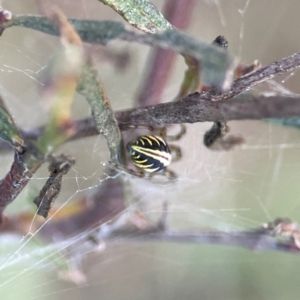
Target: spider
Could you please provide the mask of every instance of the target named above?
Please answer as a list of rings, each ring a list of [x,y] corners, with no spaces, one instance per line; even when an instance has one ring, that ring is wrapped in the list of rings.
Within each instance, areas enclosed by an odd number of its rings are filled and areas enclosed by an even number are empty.
[[[140,171],[136,171],[129,168],[114,164],[117,168],[135,176],[144,177],[148,174],[150,179],[157,173],[159,172],[166,176],[169,180],[173,180],[177,178],[175,173],[167,168],[170,164],[172,162],[178,161],[182,156],[180,147],[173,145],[168,145],[167,141],[177,141],[185,134],[186,130],[185,126],[181,124],[181,128],[179,133],[173,136],[166,136],[166,128],[161,129],[158,135],[151,134],[139,136],[139,137],[127,143],[126,148],[132,162],[137,168]],[[172,158],[172,153],[176,154]]]

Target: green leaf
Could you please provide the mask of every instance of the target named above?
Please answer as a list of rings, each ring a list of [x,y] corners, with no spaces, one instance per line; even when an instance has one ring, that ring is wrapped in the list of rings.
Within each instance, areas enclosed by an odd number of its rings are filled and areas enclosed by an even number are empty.
[[[23,152],[24,142],[22,138],[19,134],[18,130],[11,118],[9,114],[6,111],[6,110],[1,107],[0,108],[0,138],[9,143],[15,148],[16,148],[18,152]]]
[[[79,19],[67,19],[73,26],[83,41],[89,43],[106,45],[109,42],[117,38],[120,38],[121,35],[127,32],[124,27],[122,23],[111,21],[84,20]],[[6,28],[15,26],[19,26],[32,29],[52,35],[59,36],[59,28],[48,19],[46,17],[35,15],[20,15],[12,18],[13,19],[9,22],[2,25]]]
[[[162,33],[150,34],[140,34],[126,30],[120,22],[88,20],[70,19],[69,21],[74,27],[80,36],[83,42],[104,45],[110,41],[117,39],[144,44],[152,46],[159,46],[166,49],[170,49],[183,55],[191,56],[201,63],[201,78],[204,85],[213,86],[222,89],[228,88],[230,83],[233,78],[233,71],[237,64],[237,60],[229,53],[224,51],[209,43],[197,40],[177,30],[167,30]],[[16,16],[4,26],[9,27],[18,25],[24,27],[30,28],[54,35],[58,35],[58,29],[44,17],[36,16]]]
[[[91,107],[93,116],[95,120],[98,132],[103,134],[106,138],[108,147],[110,151],[112,161],[118,163],[119,159],[118,159],[121,147],[121,135],[119,130],[118,123],[110,106],[110,104],[103,87],[98,77],[96,71],[93,67],[91,63],[86,63],[81,74],[79,83],[77,89],[79,93],[85,96]]]
[[[173,28],[171,24],[166,20],[162,14],[152,3],[147,0],[98,0],[101,2],[109,6],[113,9],[118,13],[127,21],[133,26],[145,32],[151,33],[155,33],[169,29]]]

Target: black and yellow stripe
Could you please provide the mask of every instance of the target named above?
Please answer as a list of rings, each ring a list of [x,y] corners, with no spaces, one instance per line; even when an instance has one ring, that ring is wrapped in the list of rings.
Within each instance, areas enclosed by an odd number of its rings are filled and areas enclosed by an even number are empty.
[[[170,150],[167,144],[161,137],[152,135],[145,135],[141,136],[132,142],[128,143],[126,147],[130,155],[131,159],[135,166],[147,172],[157,172],[163,169],[170,164],[171,160],[171,155]]]

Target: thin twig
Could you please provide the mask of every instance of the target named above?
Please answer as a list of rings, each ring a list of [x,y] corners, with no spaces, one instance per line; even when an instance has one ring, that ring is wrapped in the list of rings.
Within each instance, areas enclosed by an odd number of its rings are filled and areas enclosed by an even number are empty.
[[[277,75],[282,74],[300,67],[300,53],[296,53],[280,60],[249,74],[243,76],[237,79],[232,83],[231,87],[228,91],[224,91],[216,90],[214,92],[210,92],[205,95],[211,100],[216,101],[225,100],[233,97],[245,91],[250,89],[255,86],[272,78]]]
[[[113,244],[118,243],[145,243],[154,242],[211,245],[216,245],[245,248],[251,251],[278,251],[293,254],[300,254],[299,236],[300,232],[297,224],[290,221],[286,223],[285,219],[278,219],[263,226],[245,231],[226,232],[214,231],[200,231],[168,230],[159,224],[150,226],[143,229],[129,224],[128,216],[119,213],[123,211],[122,191],[118,187],[115,191],[111,188],[115,180],[106,180],[106,184],[109,189],[105,188],[99,197],[99,202],[93,201],[92,207],[79,215],[61,220],[53,220],[40,228],[38,233],[43,239],[51,241],[58,231],[62,237],[73,235],[88,229],[92,229],[88,238],[92,237],[96,241],[102,241]],[[21,215],[8,219],[1,229],[2,232],[20,234],[24,234],[24,221]],[[81,240],[77,241],[79,246],[83,243],[87,236],[83,235]],[[106,223],[109,220],[114,220],[114,222]],[[30,224],[33,220],[29,218]]]
[[[292,240],[288,241],[289,240],[282,241],[275,238],[262,231],[228,232],[205,232],[195,233],[180,231],[174,231],[170,230],[166,231],[152,230],[147,232],[135,230],[120,230],[111,232],[109,235],[105,234],[104,238],[113,242],[143,242],[141,243],[150,242],[162,242],[173,243],[196,244],[212,245],[235,246],[246,248],[253,251],[263,250],[287,252],[292,253],[300,253],[300,249],[295,244]]]
[[[236,246],[246,248],[253,251],[261,250],[278,251],[293,253],[300,253],[299,240],[300,230],[298,224],[286,218],[277,218],[272,222],[263,224],[263,226],[245,231],[227,232],[212,231],[202,232],[193,232],[173,230],[167,230],[164,226],[160,226],[160,220],[157,225],[152,225],[144,229],[134,226],[130,228],[124,226],[120,228],[121,222],[100,228],[96,235],[96,240],[106,240],[114,242],[155,242],[203,244],[208,245]]]

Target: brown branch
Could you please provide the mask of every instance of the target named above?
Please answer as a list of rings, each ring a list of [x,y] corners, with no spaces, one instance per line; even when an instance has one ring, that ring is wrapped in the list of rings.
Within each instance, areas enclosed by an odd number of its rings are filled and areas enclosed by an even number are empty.
[[[186,123],[194,123],[198,122],[215,121],[248,120],[258,120],[268,118],[275,118],[300,117],[300,98],[293,98],[280,96],[276,97],[253,96],[246,99],[232,99],[225,101],[213,102],[202,98],[199,93],[195,93],[177,102],[166,103],[160,105],[117,112],[116,115],[120,127],[126,127],[130,125],[139,126],[161,127],[173,124]]]
[[[269,118],[277,118],[300,117],[300,97],[275,96],[271,97],[260,96],[254,97],[251,96],[245,99],[232,99],[225,101],[214,102],[202,99],[200,93],[195,93],[178,102],[173,102],[142,108],[120,111],[116,112],[116,116],[120,129],[123,130],[127,128],[131,125],[138,126],[147,126],[155,128],[160,128],[172,124],[204,122],[213,121],[252,120],[259,120]],[[75,121],[77,131],[72,135],[71,140],[78,139],[99,134],[96,129],[94,120],[90,118]],[[44,128],[43,127],[32,130],[21,131],[24,138],[35,140],[40,136]],[[9,145],[3,141],[0,141],[0,150],[6,150],[11,149]]]
[[[98,240],[104,239],[121,242],[129,241],[140,242],[152,242],[185,243],[212,245],[235,246],[246,248],[253,251],[262,250],[287,252],[292,253],[300,253],[300,230],[298,224],[286,218],[278,218],[273,221],[265,224],[261,227],[247,231],[227,232],[219,232],[215,231],[209,232],[194,232],[167,230],[163,227],[159,226],[161,224],[159,221],[158,226],[152,226],[145,230],[141,230],[137,228],[127,229],[121,229],[115,226],[110,226],[109,231],[106,227],[104,234],[100,231],[97,237]]]
[[[300,67],[300,53],[296,53],[280,60],[249,74],[243,76],[237,79],[232,83],[231,88],[227,91],[219,91],[219,90],[212,92],[207,93],[206,96],[209,99],[216,101],[225,100],[233,97],[255,86],[272,78],[277,75],[282,74]]]
[[[138,230],[120,230],[116,231],[113,231],[109,234],[103,236],[104,240],[110,240],[113,242],[144,242],[161,242],[174,243],[197,244],[211,245],[234,246],[246,248],[253,251],[263,250],[287,252],[292,253],[300,253],[300,249],[295,245],[294,241],[290,240],[283,241],[279,240],[274,237],[267,234],[263,231],[257,231],[235,232],[230,233],[224,232],[209,232],[195,233],[180,231],[174,231],[170,230],[166,231],[154,230],[150,230],[146,232]]]
[[[258,250],[279,251],[293,253],[300,253],[300,244],[299,242],[300,232],[298,224],[286,218],[277,218],[272,222],[264,224],[262,227],[246,231],[228,232],[220,232],[216,231],[208,232],[194,232],[167,230],[165,226],[165,220],[166,214],[164,213],[156,225],[152,225],[143,229],[135,225],[130,228],[124,224],[124,220],[106,227],[104,231],[99,230],[95,235],[95,240],[105,240],[121,242],[150,242],[187,243],[197,244],[230,246],[234,246],[246,248],[250,250]],[[126,214],[124,219],[126,220]]]
[[[143,229],[131,223],[132,217],[128,212],[120,215],[124,208],[123,197],[123,191],[118,188],[115,190],[111,188],[115,181],[112,179],[106,181],[107,187],[104,188],[104,193],[100,194],[98,201],[93,201],[92,206],[84,212],[77,216],[58,221],[54,219],[49,222],[38,231],[38,235],[43,239],[51,241],[58,231],[63,239],[63,237],[77,234],[89,228],[89,235],[82,235],[81,239],[77,240],[78,248],[87,238],[96,241],[102,241],[110,243],[129,243],[127,242],[142,243],[155,242],[212,245],[230,246],[246,248],[251,251],[277,251],[295,254],[300,254],[299,232],[299,228],[297,224],[290,221],[286,222],[286,219],[278,219],[261,227],[246,231],[226,232],[212,231],[194,232],[174,230],[169,230],[160,225],[159,221],[157,225],[152,225]],[[27,232],[26,226],[32,226],[32,218],[23,218],[19,216],[8,219],[1,229],[2,232],[19,234],[23,234]],[[102,225],[109,220],[113,220],[112,222]],[[110,193],[107,192],[107,188],[110,188]]]
[[[167,125],[181,123],[191,123],[209,121],[222,121],[287,117],[300,116],[299,98],[277,97],[263,97],[265,96],[253,97],[249,96],[246,100],[235,99],[227,100],[277,75],[294,69],[300,67],[300,53],[296,53],[281,60],[237,79],[232,83],[231,88],[227,91],[214,90],[201,94],[197,93],[190,95],[176,103],[169,103],[157,105],[156,107],[148,107],[144,109],[137,109],[117,114],[119,125],[127,125],[161,127]],[[211,101],[219,101],[216,105]]]

